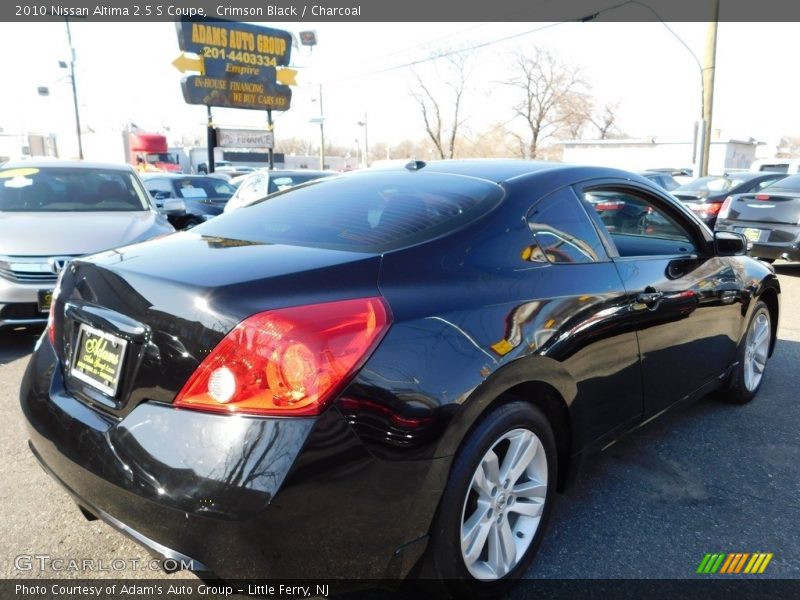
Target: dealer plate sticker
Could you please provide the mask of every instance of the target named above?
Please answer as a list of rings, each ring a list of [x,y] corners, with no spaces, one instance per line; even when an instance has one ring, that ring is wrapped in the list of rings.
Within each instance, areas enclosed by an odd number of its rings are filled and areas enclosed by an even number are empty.
[[[759,242],[761,234],[761,230],[756,228],[745,228],[741,231],[749,241],[755,242]]]
[[[53,290],[39,290],[37,294],[37,304],[39,312],[49,312],[53,297]]]
[[[117,389],[123,364],[127,341],[116,336],[81,323],[78,334],[73,364],[70,372],[72,376],[92,386],[110,396],[115,396]]]

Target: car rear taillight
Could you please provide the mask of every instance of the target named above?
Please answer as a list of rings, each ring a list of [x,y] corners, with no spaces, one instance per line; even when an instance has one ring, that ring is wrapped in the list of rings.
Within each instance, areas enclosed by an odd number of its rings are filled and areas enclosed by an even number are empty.
[[[51,344],[55,348],[56,338],[55,309],[56,305],[56,301],[59,295],[62,276],[64,271],[62,270],[57,277],[51,298],[47,326],[48,337]]]
[[[370,355],[390,325],[390,314],[381,298],[372,297],[272,310],[251,316],[234,328],[200,365],[177,396],[174,404],[180,407],[228,413],[285,416],[302,416],[319,414]]]
[[[55,325],[55,303],[52,299],[50,304],[48,321],[47,325],[48,337],[51,344],[55,347],[56,336]]]
[[[756,200],[765,201],[770,200],[770,195],[766,194],[756,194],[755,197]]]
[[[610,211],[617,210],[621,209],[624,205],[624,201],[606,201],[604,202],[600,202],[594,205],[596,211]]]
[[[718,212],[718,219],[726,219],[728,216],[731,204],[733,200],[733,196],[728,196],[724,201],[721,206]]]

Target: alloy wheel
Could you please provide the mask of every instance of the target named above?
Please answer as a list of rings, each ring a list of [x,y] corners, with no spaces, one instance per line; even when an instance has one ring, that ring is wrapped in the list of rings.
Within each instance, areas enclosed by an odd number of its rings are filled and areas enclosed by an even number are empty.
[[[759,312],[753,320],[747,333],[744,358],[744,383],[747,390],[751,392],[757,388],[761,381],[766,364],[768,355],[771,335],[769,317],[765,312]]]
[[[485,454],[476,468],[464,501],[461,520],[461,551],[465,566],[474,578],[490,582],[504,577],[521,561],[532,542],[542,517],[548,484],[548,466],[544,448],[539,438],[531,430],[520,428],[508,432],[498,439]]]

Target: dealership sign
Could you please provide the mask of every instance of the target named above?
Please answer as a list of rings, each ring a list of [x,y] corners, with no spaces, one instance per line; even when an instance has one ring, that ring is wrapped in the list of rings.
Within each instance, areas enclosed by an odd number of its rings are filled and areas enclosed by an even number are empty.
[[[250,148],[254,149],[259,148],[269,149],[274,147],[274,141],[273,132],[262,130],[234,129],[227,129],[219,128],[216,130],[217,140],[217,146],[225,148]]]
[[[235,108],[263,110],[288,110],[291,102],[291,90],[289,85],[295,85],[295,71],[284,67],[290,62],[292,35],[286,31],[243,23],[208,19],[184,19],[177,23],[178,43],[182,51],[197,54],[196,58],[182,54],[172,63],[183,72],[192,71],[200,74],[184,77],[180,83],[186,103]]]

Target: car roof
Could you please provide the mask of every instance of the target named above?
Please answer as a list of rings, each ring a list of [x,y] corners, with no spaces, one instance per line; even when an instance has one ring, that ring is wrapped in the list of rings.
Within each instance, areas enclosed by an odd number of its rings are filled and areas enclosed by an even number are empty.
[[[264,171],[268,172],[272,176],[283,176],[300,175],[310,175],[331,176],[339,173],[332,171],[305,169],[277,170],[259,169],[259,172]]]
[[[561,168],[568,166],[563,163],[540,161],[505,159],[457,159],[426,162],[427,161],[417,161],[419,168],[414,170],[456,175],[461,175],[479,178],[498,183],[536,172]],[[410,161],[404,165],[400,164],[382,169],[383,171],[400,170],[406,169],[415,161]]]
[[[34,159],[30,160],[23,160],[11,161],[1,164],[0,168],[6,169],[11,168],[72,168],[92,170],[96,170],[100,169],[107,170],[132,171],[132,167],[128,164],[93,162],[77,160],[47,159]]]
[[[206,175],[190,174],[168,172],[150,172],[141,174],[143,179],[163,178],[174,179],[216,179],[216,180],[228,182],[228,180],[218,177],[214,177],[214,173]]]
[[[417,169],[409,168],[414,161],[401,165],[382,168],[373,172],[378,173],[398,172],[403,170],[464,176],[482,179],[497,184],[536,175],[559,176],[574,176],[582,178],[604,177],[625,178],[637,177],[636,173],[612,168],[546,161],[537,161],[518,159],[459,159],[461,160],[416,161]],[[373,170],[367,169],[344,174],[349,177],[358,176],[368,176]],[[651,185],[649,181],[641,179]]]

